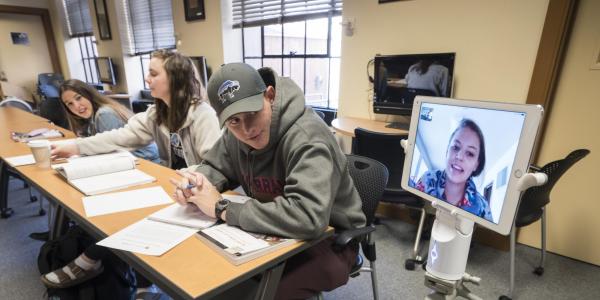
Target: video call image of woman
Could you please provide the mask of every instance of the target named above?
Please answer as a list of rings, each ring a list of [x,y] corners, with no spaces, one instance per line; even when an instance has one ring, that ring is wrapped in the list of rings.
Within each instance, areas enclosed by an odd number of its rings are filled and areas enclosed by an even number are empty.
[[[463,119],[450,137],[449,143],[446,152],[446,160],[445,169],[441,170],[431,170],[422,175],[416,184],[415,188],[426,193],[476,215],[491,221],[492,219],[490,208],[486,199],[478,192],[475,184],[472,178],[480,175],[485,166],[485,145],[483,133],[476,123],[468,119]]]
[[[413,154],[410,167],[409,186],[479,217],[497,224],[500,219],[519,141],[525,118],[524,113],[478,108],[471,108],[431,103],[423,103],[420,110]]]

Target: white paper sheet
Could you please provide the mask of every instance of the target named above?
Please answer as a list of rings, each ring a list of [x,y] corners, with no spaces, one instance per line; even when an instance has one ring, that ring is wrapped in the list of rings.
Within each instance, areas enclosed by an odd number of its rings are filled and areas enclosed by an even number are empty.
[[[156,186],[158,187],[153,187],[117,193],[112,193],[95,196],[85,197],[82,198],[87,218],[90,217],[118,212],[153,206],[157,205],[173,203],[173,201],[164,190],[162,187]]]
[[[196,229],[144,219],[127,227],[97,243],[97,245],[121,250],[134,252],[147,255],[160,256],[197,232]]]
[[[16,167],[26,165],[35,164],[35,160],[32,154],[27,154],[29,155],[23,155],[19,156],[9,157],[5,159],[12,167]]]

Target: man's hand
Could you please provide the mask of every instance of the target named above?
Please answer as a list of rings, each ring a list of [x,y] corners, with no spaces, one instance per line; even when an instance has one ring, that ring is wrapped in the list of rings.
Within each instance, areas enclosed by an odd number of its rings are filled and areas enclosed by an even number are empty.
[[[60,158],[66,158],[70,157],[74,155],[79,155],[80,153],[78,146],[73,142],[67,142],[69,143],[51,144],[51,158],[54,160]]]
[[[209,181],[203,174],[189,171],[178,171],[178,174],[183,177],[179,180],[171,178],[170,181],[176,188],[174,195],[175,200],[181,205],[186,205],[189,203],[195,204],[205,214],[216,219],[215,212],[215,204],[222,198],[219,192]]]

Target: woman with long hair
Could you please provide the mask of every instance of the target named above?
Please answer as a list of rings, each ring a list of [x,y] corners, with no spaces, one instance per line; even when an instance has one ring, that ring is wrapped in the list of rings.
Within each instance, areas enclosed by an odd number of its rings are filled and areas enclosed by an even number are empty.
[[[123,127],[134,114],[125,107],[114,100],[100,94],[96,89],[81,81],[76,79],[71,79],[66,81],[61,85],[60,90],[61,104],[65,112],[70,129],[75,132],[78,137],[88,137],[103,132]],[[159,163],[158,149],[153,142],[147,146],[136,150],[132,152],[135,156]]]
[[[160,158],[162,164],[173,169],[179,169],[198,164],[202,161],[202,157],[212,146],[219,137],[221,133],[215,111],[206,101],[204,88],[198,79],[197,72],[190,58],[170,50],[159,50],[152,53],[146,81],[154,98],[154,105],[149,106],[146,111],[133,116],[128,120],[127,125],[119,129],[101,133],[69,143],[53,146],[52,153],[53,157],[67,157],[79,154],[90,155],[109,152],[119,149],[133,150],[146,146],[154,141],[157,145]]]

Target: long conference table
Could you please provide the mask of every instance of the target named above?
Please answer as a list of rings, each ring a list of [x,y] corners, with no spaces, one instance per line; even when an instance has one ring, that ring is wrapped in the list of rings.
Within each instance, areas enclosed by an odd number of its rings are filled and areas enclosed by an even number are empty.
[[[320,239],[299,242],[238,266],[232,265],[220,255],[194,237],[189,238],[166,253],[159,257],[143,255],[130,252],[110,249],[118,256],[157,285],[170,296],[176,299],[209,299],[257,275],[262,274],[254,299],[273,299],[287,259],[322,240],[334,232],[330,229]],[[30,184],[40,191],[43,195],[57,206],[56,215],[65,214],[74,220],[90,234],[98,239],[104,238],[142,219],[167,205],[156,206],[94,217],[86,217],[82,201],[83,194],[71,186],[53,169],[41,169],[34,165],[28,165],[13,168]],[[0,112],[0,156],[2,160],[2,176],[5,176],[7,165],[5,158],[31,153],[26,143],[13,142],[9,135],[11,131],[27,132],[34,129],[43,127],[60,129],[65,134],[65,138],[74,138],[73,133],[55,126],[45,119],[13,107],[1,107]],[[156,178],[156,182],[127,189],[128,190],[160,185],[169,194],[173,194],[174,188],[169,182],[169,178],[178,178],[174,170],[140,159],[138,169]]]

